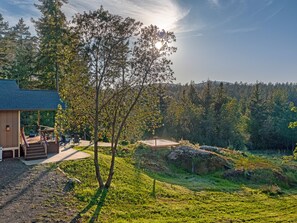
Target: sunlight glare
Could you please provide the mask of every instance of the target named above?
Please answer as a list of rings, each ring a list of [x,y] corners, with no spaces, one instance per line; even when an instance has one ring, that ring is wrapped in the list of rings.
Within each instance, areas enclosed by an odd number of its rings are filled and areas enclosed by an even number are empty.
[[[155,47],[159,50],[160,50],[163,44],[159,41],[155,44]]]

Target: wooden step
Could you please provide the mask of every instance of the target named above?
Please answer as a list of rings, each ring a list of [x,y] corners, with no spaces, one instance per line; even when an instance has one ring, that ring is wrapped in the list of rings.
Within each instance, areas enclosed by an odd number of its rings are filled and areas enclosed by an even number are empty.
[[[38,145],[36,145],[27,147],[27,149],[31,149],[40,148],[44,148],[44,146],[40,144]]]
[[[29,144],[29,145],[28,149],[29,148],[42,147],[43,145],[39,143],[35,143],[33,144]]]
[[[30,154],[35,154],[44,153],[45,155],[45,151],[44,148],[38,148],[40,149],[31,150],[27,150],[27,155]]]
[[[42,159],[47,158],[47,154],[45,153],[45,149],[43,145],[39,143],[32,143],[34,144],[30,144],[28,148],[27,146],[27,150],[25,160],[27,160]]]
[[[34,155],[36,154],[32,155],[27,155],[25,159],[26,160],[31,160],[42,159],[46,159],[47,157],[48,156],[44,153],[45,154],[40,154]]]
[[[37,145],[33,147],[27,147],[27,152],[34,151],[42,151],[43,150],[44,152],[44,148],[45,149],[43,145],[38,145],[37,147]]]

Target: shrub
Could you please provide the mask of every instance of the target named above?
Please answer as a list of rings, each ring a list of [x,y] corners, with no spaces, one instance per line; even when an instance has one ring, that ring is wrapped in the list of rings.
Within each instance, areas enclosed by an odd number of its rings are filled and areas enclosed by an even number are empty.
[[[122,140],[121,143],[121,145],[126,146],[130,143],[126,140]]]

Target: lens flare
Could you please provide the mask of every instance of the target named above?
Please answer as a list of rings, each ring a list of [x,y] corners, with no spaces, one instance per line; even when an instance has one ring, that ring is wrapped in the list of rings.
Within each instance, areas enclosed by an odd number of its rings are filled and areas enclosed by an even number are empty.
[[[158,50],[161,49],[161,48],[163,44],[159,41],[155,44],[155,46]]]

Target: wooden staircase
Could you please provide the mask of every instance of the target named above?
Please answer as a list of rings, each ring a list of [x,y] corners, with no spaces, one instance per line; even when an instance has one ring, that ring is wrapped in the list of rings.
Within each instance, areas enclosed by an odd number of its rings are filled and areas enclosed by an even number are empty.
[[[42,159],[47,158],[47,154],[45,146],[42,143],[38,142],[36,143],[32,143],[27,147],[26,148],[25,160],[27,160]]]

